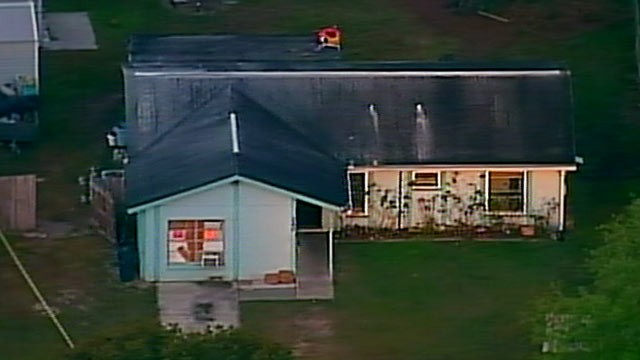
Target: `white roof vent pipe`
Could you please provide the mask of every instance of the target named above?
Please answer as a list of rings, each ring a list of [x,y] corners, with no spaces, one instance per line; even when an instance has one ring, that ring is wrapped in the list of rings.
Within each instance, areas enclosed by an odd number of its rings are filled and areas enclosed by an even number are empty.
[[[231,130],[232,150],[234,154],[238,154],[240,151],[238,136],[238,131],[237,116],[235,112],[231,112],[229,115],[230,125]]]

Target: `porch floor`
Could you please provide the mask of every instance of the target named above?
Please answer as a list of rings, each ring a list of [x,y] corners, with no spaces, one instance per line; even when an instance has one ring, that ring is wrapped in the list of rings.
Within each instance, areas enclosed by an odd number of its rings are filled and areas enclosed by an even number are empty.
[[[301,300],[318,299],[333,299],[334,295],[333,283],[329,271],[329,241],[327,232],[317,233],[302,232],[298,234],[298,275],[297,298]]]

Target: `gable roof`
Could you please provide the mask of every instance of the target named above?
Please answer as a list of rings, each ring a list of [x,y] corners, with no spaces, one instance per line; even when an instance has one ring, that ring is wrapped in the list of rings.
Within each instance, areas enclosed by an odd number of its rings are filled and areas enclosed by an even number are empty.
[[[131,208],[194,189],[232,177],[244,178],[285,190],[295,195],[316,199],[320,202],[340,207],[346,204],[346,189],[343,163],[307,142],[304,136],[241,93],[227,93],[228,96],[220,96],[189,115],[188,120],[176,125],[132,157],[127,167],[127,202]],[[230,114],[226,109],[231,109],[236,116],[237,129],[232,129]],[[232,138],[233,131],[237,132],[237,145],[239,150],[236,154]]]
[[[231,176],[239,175],[333,204],[346,204],[344,171],[347,165],[478,164],[538,165],[575,164],[570,73],[561,65],[550,63],[364,62],[360,63],[317,60],[289,61],[286,55],[273,61],[262,61],[263,55],[251,53],[243,60],[243,51],[203,63],[201,58],[160,58],[162,46],[154,47],[149,58],[139,43],[124,70],[126,89],[127,144],[131,160],[128,179],[131,183],[130,203],[140,204]],[[228,117],[231,112],[237,112],[240,153],[233,156]],[[166,167],[169,175],[161,179],[155,179]],[[150,177],[149,183],[135,185],[142,177]]]
[[[128,88],[136,88],[127,100],[129,118],[137,117],[140,108],[151,107],[156,111],[149,119],[159,131],[218,93],[217,89],[226,88],[241,92],[344,162],[357,165],[390,164],[573,164],[575,160],[571,100],[570,77],[567,71],[531,71],[520,75],[493,71],[474,72],[472,76],[444,71],[428,72],[328,72],[228,73],[208,72],[186,75],[167,74],[147,76],[137,70],[127,70]],[[127,140],[133,154],[156,134],[152,132],[142,134],[133,121],[130,131],[138,135]],[[418,121],[417,104],[422,106],[426,119]],[[372,104],[377,120],[370,109]]]
[[[30,42],[37,41],[37,34],[36,27],[35,12],[33,3],[26,1],[17,1],[13,2],[0,3],[0,42]]]

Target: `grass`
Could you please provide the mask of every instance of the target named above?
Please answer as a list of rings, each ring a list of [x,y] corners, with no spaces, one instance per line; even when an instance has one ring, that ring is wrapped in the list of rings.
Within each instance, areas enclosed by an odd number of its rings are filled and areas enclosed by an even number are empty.
[[[82,341],[111,326],[121,323],[144,321],[156,317],[154,290],[150,286],[138,287],[133,284],[122,284],[117,277],[115,257],[110,247],[102,238],[84,237],[61,239],[27,239],[10,237],[13,246],[35,282],[51,306],[59,312],[59,318],[74,341]],[[3,300],[0,309],[0,355],[3,359],[28,360],[42,359],[45,353],[48,359],[60,359],[66,350],[65,344],[49,318],[41,311],[36,311],[37,301],[3,247],[0,253],[1,280],[3,291]]]
[[[530,301],[554,279],[576,284],[588,281],[581,266],[586,250],[599,242],[594,228],[629,201],[629,193],[638,187],[640,170],[634,155],[640,150],[636,84],[634,80],[632,20],[627,17],[606,27],[595,29],[567,41],[540,39],[530,33],[518,47],[492,51],[494,57],[565,59],[573,70],[578,150],[587,164],[572,178],[570,206],[577,226],[568,243],[500,244],[435,244],[426,242],[340,245],[337,250],[337,299],[331,303],[250,303],[242,306],[244,324],[249,328],[292,343],[300,353],[312,358],[387,359],[520,359],[535,350],[528,341],[526,327],[521,321]],[[437,34],[407,10],[388,0],[321,1],[247,0],[213,15],[189,15],[173,12],[159,0],[109,1],[59,0],[47,5],[49,11],[89,11],[100,47],[98,51],[42,52],[42,138],[19,157],[0,151],[0,174],[33,172],[45,180],[39,185],[39,216],[52,220],[75,221],[86,217],[86,209],[79,205],[76,178],[92,165],[110,165],[104,146],[103,132],[123,119],[120,66],[125,56],[125,39],[132,33],[262,32],[307,34],[318,27],[337,23],[347,30],[345,56],[351,59],[436,59],[447,53],[464,54],[464,44],[457,39]],[[153,291],[119,284],[115,278],[113,250],[102,240],[90,236],[56,240],[12,239],[20,256],[47,298],[61,311],[60,316],[74,338],[81,341],[110,325],[155,317]],[[22,360],[59,357],[65,347],[48,319],[31,309],[35,301],[4,252],[0,250],[0,281],[4,295],[0,315],[0,358]]]
[[[244,326],[290,344],[303,354],[315,359],[347,358],[352,359],[522,359],[537,349],[529,341],[525,322],[532,300],[543,292],[551,281],[562,280],[572,283],[585,282],[584,271],[579,265],[573,243],[454,243],[406,242],[402,243],[340,244],[337,248],[337,274],[336,300],[330,303],[285,304],[281,303],[244,303],[242,309]]]

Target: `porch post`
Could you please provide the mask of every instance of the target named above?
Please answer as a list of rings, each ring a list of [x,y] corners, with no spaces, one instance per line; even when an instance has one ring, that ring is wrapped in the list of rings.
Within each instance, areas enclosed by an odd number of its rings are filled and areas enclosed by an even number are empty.
[[[329,272],[330,278],[333,282],[333,245],[334,247],[333,240],[333,226],[332,226],[329,231],[328,241],[329,241],[328,247],[329,251]]]
[[[564,231],[565,227],[565,215],[566,181],[566,171],[561,169],[560,174],[560,193],[559,216],[559,222],[558,231]]]

